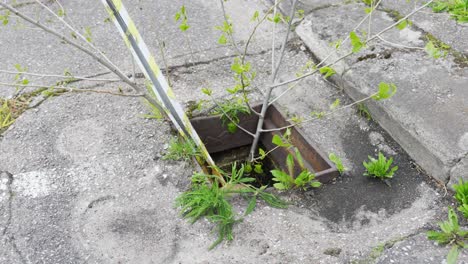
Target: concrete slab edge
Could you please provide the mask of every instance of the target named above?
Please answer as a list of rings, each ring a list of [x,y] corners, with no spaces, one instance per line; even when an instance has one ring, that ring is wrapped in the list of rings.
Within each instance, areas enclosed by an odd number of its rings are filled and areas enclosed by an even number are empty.
[[[441,184],[446,185],[450,182],[451,175],[450,171],[454,168],[454,164],[448,164],[445,162],[428,148],[425,145],[416,135],[405,129],[402,123],[388,112],[383,105],[369,101],[367,105],[372,116],[379,125],[389,133],[415,161],[415,162],[435,180]],[[310,28],[302,26],[305,20],[296,28],[296,32],[313,55],[320,60],[325,58],[330,49],[329,44],[322,40],[317,33],[312,32]],[[368,96],[360,92],[353,83],[338,76],[333,76],[331,80],[341,84],[346,94],[356,101]],[[344,74],[341,63],[336,68],[338,74]]]

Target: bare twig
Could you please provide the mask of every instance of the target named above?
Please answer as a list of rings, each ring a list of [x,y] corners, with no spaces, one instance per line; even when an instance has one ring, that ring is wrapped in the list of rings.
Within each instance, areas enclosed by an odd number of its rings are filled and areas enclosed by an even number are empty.
[[[232,33],[227,33],[231,40],[231,44],[235,50],[238,56],[239,55],[241,54],[240,51],[239,47],[237,46],[237,42],[236,42],[234,37]],[[229,24],[229,20],[226,11],[225,12],[224,0],[220,0],[221,7],[224,19],[225,22]]]
[[[326,116],[328,116],[336,113],[353,106],[361,103],[370,99],[374,96],[378,94],[379,93],[375,93],[371,95],[360,100],[354,102],[345,106],[341,107],[329,112],[324,114],[319,117],[314,117],[303,120],[290,125],[278,128],[270,129],[262,129],[261,132],[270,132],[279,131],[296,126],[296,125],[305,123],[320,119]]]
[[[254,162],[260,160],[264,157],[269,155],[271,153],[279,148],[281,146],[275,146],[275,147],[264,154],[263,156],[254,158],[251,162]]]
[[[140,97],[145,96],[142,94],[129,94],[117,93],[109,91],[103,90],[85,89],[68,87],[62,86],[39,85],[33,85],[29,84],[25,85],[26,84],[6,83],[0,82],[0,85],[14,87],[29,87],[42,88],[46,88],[61,89],[67,92],[86,92],[101,93],[115,95],[129,97]],[[57,92],[61,92],[59,89]]]
[[[169,66],[167,62],[167,60],[165,54],[165,43],[163,40],[162,43],[158,40],[158,45],[165,69],[166,73],[166,77],[168,81],[169,86],[172,87],[172,84],[170,74]]]
[[[0,70],[0,73],[13,74],[17,74],[34,76],[43,77],[53,77],[64,78],[68,78],[85,81],[106,81],[111,82],[122,81],[119,79],[106,79],[94,78],[79,76],[71,76],[73,75],[68,76],[64,75],[46,74],[39,73],[23,72],[4,70]],[[111,72],[107,72],[103,74],[106,74]]]
[[[380,36],[378,36],[379,39],[384,42],[388,44],[399,48],[412,49],[425,50],[424,48],[420,47],[409,46],[397,43],[391,42],[385,39]]]
[[[275,52],[276,44],[275,46],[276,38],[276,23],[273,23],[273,30],[272,34],[273,34],[272,38],[272,42],[271,66],[272,67],[271,72],[273,73],[275,69]],[[277,4],[278,0],[275,0],[274,5],[273,17],[275,17],[277,12]]]

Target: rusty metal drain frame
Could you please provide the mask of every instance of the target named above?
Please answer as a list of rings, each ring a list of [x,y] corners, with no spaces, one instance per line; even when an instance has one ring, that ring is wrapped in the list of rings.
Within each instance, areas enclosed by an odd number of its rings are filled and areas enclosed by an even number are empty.
[[[240,130],[234,133],[230,133],[222,123],[220,116],[209,116],[205,117],[198,117],[191,119],[192,126],[194,127],[210,154],[217,153],[245,146],[252,144],[253,138],[246,133]],[[298,127],[295,126],[291,128],[291,141],[298,149],[303,157],[306,168],[314,172],[317,180],[323,183],[329,182],[338,176],[339,172],[334,164],[317,148],[317,144],[311,139]],[[287,121],[285,117],[274,103],[268,109],[265,117],[264,126],[265,129],[273,129],[290,125],[291,123]],[[283,148],[279,148],[269,154],[274,164],[284,170],[287,170],[285,161],[289,151]],[[239,124],[249,132],[254,133],[257,125],[258,119],[257,115],[252,114],[250,115],[239,115],[240,120]],[[260,140],[261,144],[268,150],[273,149],[276,145],[272,144],[272,139],[275,134],[281,135],[279,131],[262,133]],[[257,111],[261,109],[261,105],[255,105],[253,108]],[[300,173],[299,166],[296,166],[296,174]]]

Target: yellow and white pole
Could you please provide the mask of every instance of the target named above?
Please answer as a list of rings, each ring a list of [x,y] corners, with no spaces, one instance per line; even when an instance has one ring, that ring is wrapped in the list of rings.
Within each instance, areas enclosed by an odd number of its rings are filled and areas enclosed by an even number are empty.
[[[191,138],[201,152],[206,162],[215,170],[216,166],[205,146],[192,126],[182,107],[176,99],[174,94],[167,82],[150,51],[140,35],[134,23],[128,13],[121,0],[102,0],[109,14],[111,19],[117,27],[127,46],[131,51],[140,68],[143,72],[147,80],[149,80],[148,84],[161,104],[162,107],[181,135],[186,139]]]

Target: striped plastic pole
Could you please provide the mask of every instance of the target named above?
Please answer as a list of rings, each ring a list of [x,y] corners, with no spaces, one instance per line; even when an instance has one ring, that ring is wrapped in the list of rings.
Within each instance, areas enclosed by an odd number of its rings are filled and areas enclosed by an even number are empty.
[[[164,110],[182,136],[186,139],[190,137],[200,150],[205,160],[212,168],[216,168],[215,164],[205,146],[192,126],[182,107],[177,101],[173,92],[159,68],[154,59],[135,26],[121,0],[102,0],[112,20],[117,27],[124,40],[126,45],[130,49],[140,68],[149,82],[148,84],[161,103]]]

